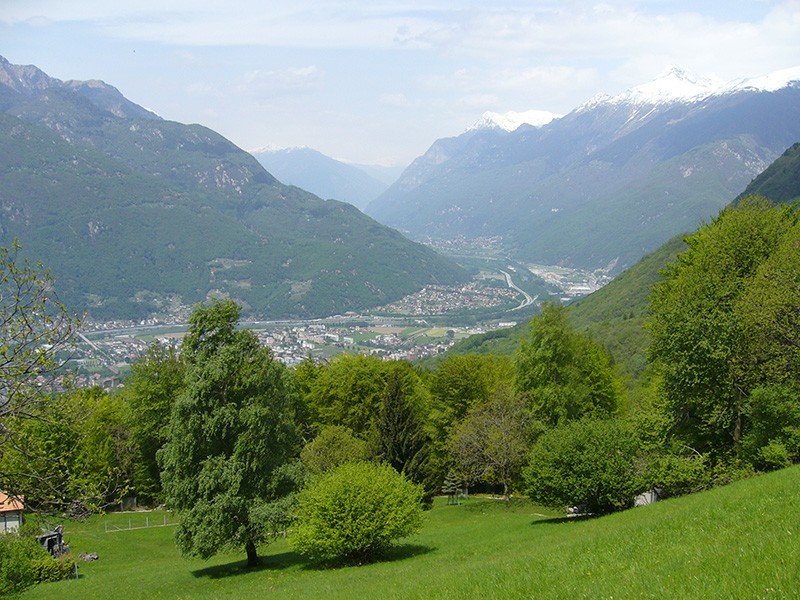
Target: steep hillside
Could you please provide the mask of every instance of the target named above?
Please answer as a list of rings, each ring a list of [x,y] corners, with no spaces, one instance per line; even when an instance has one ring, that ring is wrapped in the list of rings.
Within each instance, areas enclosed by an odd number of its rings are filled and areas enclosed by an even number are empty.
[[[796,143],[785,151],[780,157],[750,183],[745,190],[734,202],[738,202],[742,198],[752,195],[761,195],[775,203],[789,203],[800,199],[800,143]]]
[[[767,80],[713,85],[674,68],[655,81],[614,97],[598,97],[562,117],[538,127],[524,125],[512,132],[496,129],[471,129],[460,136],[436,141],[425,155],[416,160],[393,186],[367,207],[367,213],[385,223],[419,237],[500,236],[508,252],[517,259],[594,269],[612,265],[617,273],[677,234],[694,229],[701,220],[712,217],[785,149],[800,138],[800,69],[789,70]]]
[[[453,283],[466,277],[457,265],[368,218],[349,204],[322,200],[305,191],[279,183],[254,158],[208,128],[166,121],[124,99],[116,89],[101,82],[61,82],[32,67],[17,67],[0,58],[0,233],[4,246],[17,236],[26,255],[51,267],[61,296],[74,310],[87,310],[93,318],[138,318],[173,303],[192,304],[213,295],[233,297],[245,305],[245,314],[264,317],[315,316],[357,310],[391,301],[431,283]]]
[[[260,150],[250,152],[262,166],[283,183],[296,186],[313,193],[322,198],[335,199],[349,203],[363,210],[368,203],[380,195],[388,186],[357,167],[338,161],[310,148],[290,148],[278,150]]]
[[[686,248],[681,234],[647,255],[604,287],[570,306],[569,315],[576,327],[591,334],[593,338],[602,343],[609,349],[616,362],[628,373],[634,377],[641,373],[646,365],[645,351],[648,344],[647,332],[642,327],[646,315],[648,298],[653,285],[661,279],[661,270]],[[800,198],[800,143],[793,145],[749,185],[737,199],[759,193],[778,204]],[[512,329],[497,331],[480,336],[472,336],[456,344],[450,351],[454,353],[490,353],[509,354],[513,352],[526,329],[526,323]]]

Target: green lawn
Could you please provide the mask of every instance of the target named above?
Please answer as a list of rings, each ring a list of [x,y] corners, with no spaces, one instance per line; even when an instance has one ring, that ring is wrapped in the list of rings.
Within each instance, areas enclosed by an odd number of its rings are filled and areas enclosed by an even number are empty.
[[[671,500],[601,518],[579,521],[545,516],[547,512],[521,499],[506,507],[502,501],[474,498],[459,506],[448,506],[439,498],[422,531],[395,550],[386,561],[359,567],[327,568],[309,564],[289,550],[284,539],[262,550],[264,565],[252,571],[243,567],[244,554],[223,555],[206,562],[182,559],[172,545],[172,527],[105,533],[105,520],[127,527],[128,518],[144,520],[144,515],[113,515],[66,527],[73,552],[94,551],[101,557],[96,563],[81,563],[81,579],[39,586],[28,591],[23,598],[381,598],[793,598],[800,593],[800,466],[692,496]],[[161,522],[161,513],[151,513],[151,522]]]

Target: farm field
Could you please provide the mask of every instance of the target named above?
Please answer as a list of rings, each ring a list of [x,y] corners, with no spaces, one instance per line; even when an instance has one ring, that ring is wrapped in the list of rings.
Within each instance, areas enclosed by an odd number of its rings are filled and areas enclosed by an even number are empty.
[[[584,520],[565,519],[519,498],[509,505],[494,499],[473,497],[458,506],[448,506],[443,498],[438,498],[421,532],[397,546],[381,563],[335,567],[311,564],[292,552],[284,539],[261,549],[262,566],[251,570],[244,568],[244,553],[221,555],[207,561],[182,559],[172,543],[173,526],[105,532],[109,529],[143,526],[147,514],[151,525],[163,523],[164,513],[123,513],[94,517],[82,523],[66,523],[66,536],[74,553],[98,552],[99,561],[80,564],[80,579],[38,586],[21,595],[25,598],[374,598],[795,598],[800,585],[800,485],[799,466],[690,496],[678,498],[600,518]]]

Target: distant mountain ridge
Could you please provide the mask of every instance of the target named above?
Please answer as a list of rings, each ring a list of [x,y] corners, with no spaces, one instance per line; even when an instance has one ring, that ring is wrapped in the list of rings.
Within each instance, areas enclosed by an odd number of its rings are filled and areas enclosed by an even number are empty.
[[[0,57],[0,245],[19,237],[24,254],[51,267],[60,297],[74,310],[87,311],[93,318],[139,318],[177,304],[188,305],[213,297],[232,297],[244,306],[244,315],[266,318],[320,316],[367,308],[402,297],[430,283],[455,283],[467,277],[457,265],[370,219],[348,204],[320,199],[302,189],[281,184],[251,156],[208,128],[168,121],[124,98],[116,89],[102,82],[64,82],[51,78],[35,67],[13,65]]]
[[[500,237],[509,253],[521,260],[593,269],[612,267],[618,272],[677,233],[693,229],[701,220],[714,214],[800,136],[800,69],[789,69],[764,77],[725,83],[671,68],[655,80],[614,96],[599,95],[564,116],[539,127],[520,125],[516,130],[472,129],[457,137],[437,140],[422,157],[417,158],[392,186],[365,209],[368,214],[419,239],[487,236]]]
[[[310,148],[301,147],[297,148],[251,150],[251,154],[271,173],[283,183],[296,186],[311,192],[322,198],[340,200],[351,204],[362,210],[373,200],[386,190],[388,186],[358,167],[338,161]]]

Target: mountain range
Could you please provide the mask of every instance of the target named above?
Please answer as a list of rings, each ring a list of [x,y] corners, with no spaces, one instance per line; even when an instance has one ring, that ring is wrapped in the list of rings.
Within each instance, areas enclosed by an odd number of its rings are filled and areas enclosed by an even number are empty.
[[[599,95],[565,115],[540,125],[523,124],[511,131],[497,126],[471,128],[459,136],[437,140],[424,155],[416,159],[387,191],[367,206],[366,212],[381,222],[397,228],[416,239],[490,236],[501,239],[507,253],[520,260],[618,272],[678,233],[690,230],[714,214],[789,146],[800,138],[800,67],[754,79],[725,82],[702,78],[674,66],[652,81],[615,96]]]
[[[332,198],[349,203],[362,210],[373,200],[386,190],[391,182],[387,183],[378,179],[360,167],[339,161],[325,155],[316,150],[305,147],[273,149],[268,148],[250,151],[252,155],[273,175],[283,183],[296,186],[313,193],[322,198]]]
[[[627,269],[606,286],[570,305],[569,310],[570,319],[577,328],[588,333],[607,348],[620,368],[633,378],[640,376],[646,367],[646,351],[649,339],[644,323],[648,308],[648,302],[652,286],[663,278],[663,271],[687,247],[682,235],[674,237]],[[746,196],[761,195],[775,204],[789,204],[800,202],[800,141],[791,146],[766,169],[755,178],[732,202],[736,203]],[[473,336],[457,343],[449,352],[453,354],[478,353],[512,354],[528,330],[528,323],[522,323],[513,328],[494,331],[487,334]]]
[[[117,89],[100,81],[59,81],[33,66],[14,66],[0,56],[0,245],[9,246],[13,238],[19,239],[25,255],[51,268],[59,296],[71,308],[97,319],[137,318],[178,305],[186,306],[213,297],[232,297],[243,305],[245,315],[263,317],[320,316],[367,308],[400,298],[430,283],[456,283],[467,275],[456,264],[367,217],[348,203],[322,199],[301,189],[282,184],[248,154],[218,134],[200,125],[186,125],[166,120],[126,99]]]

